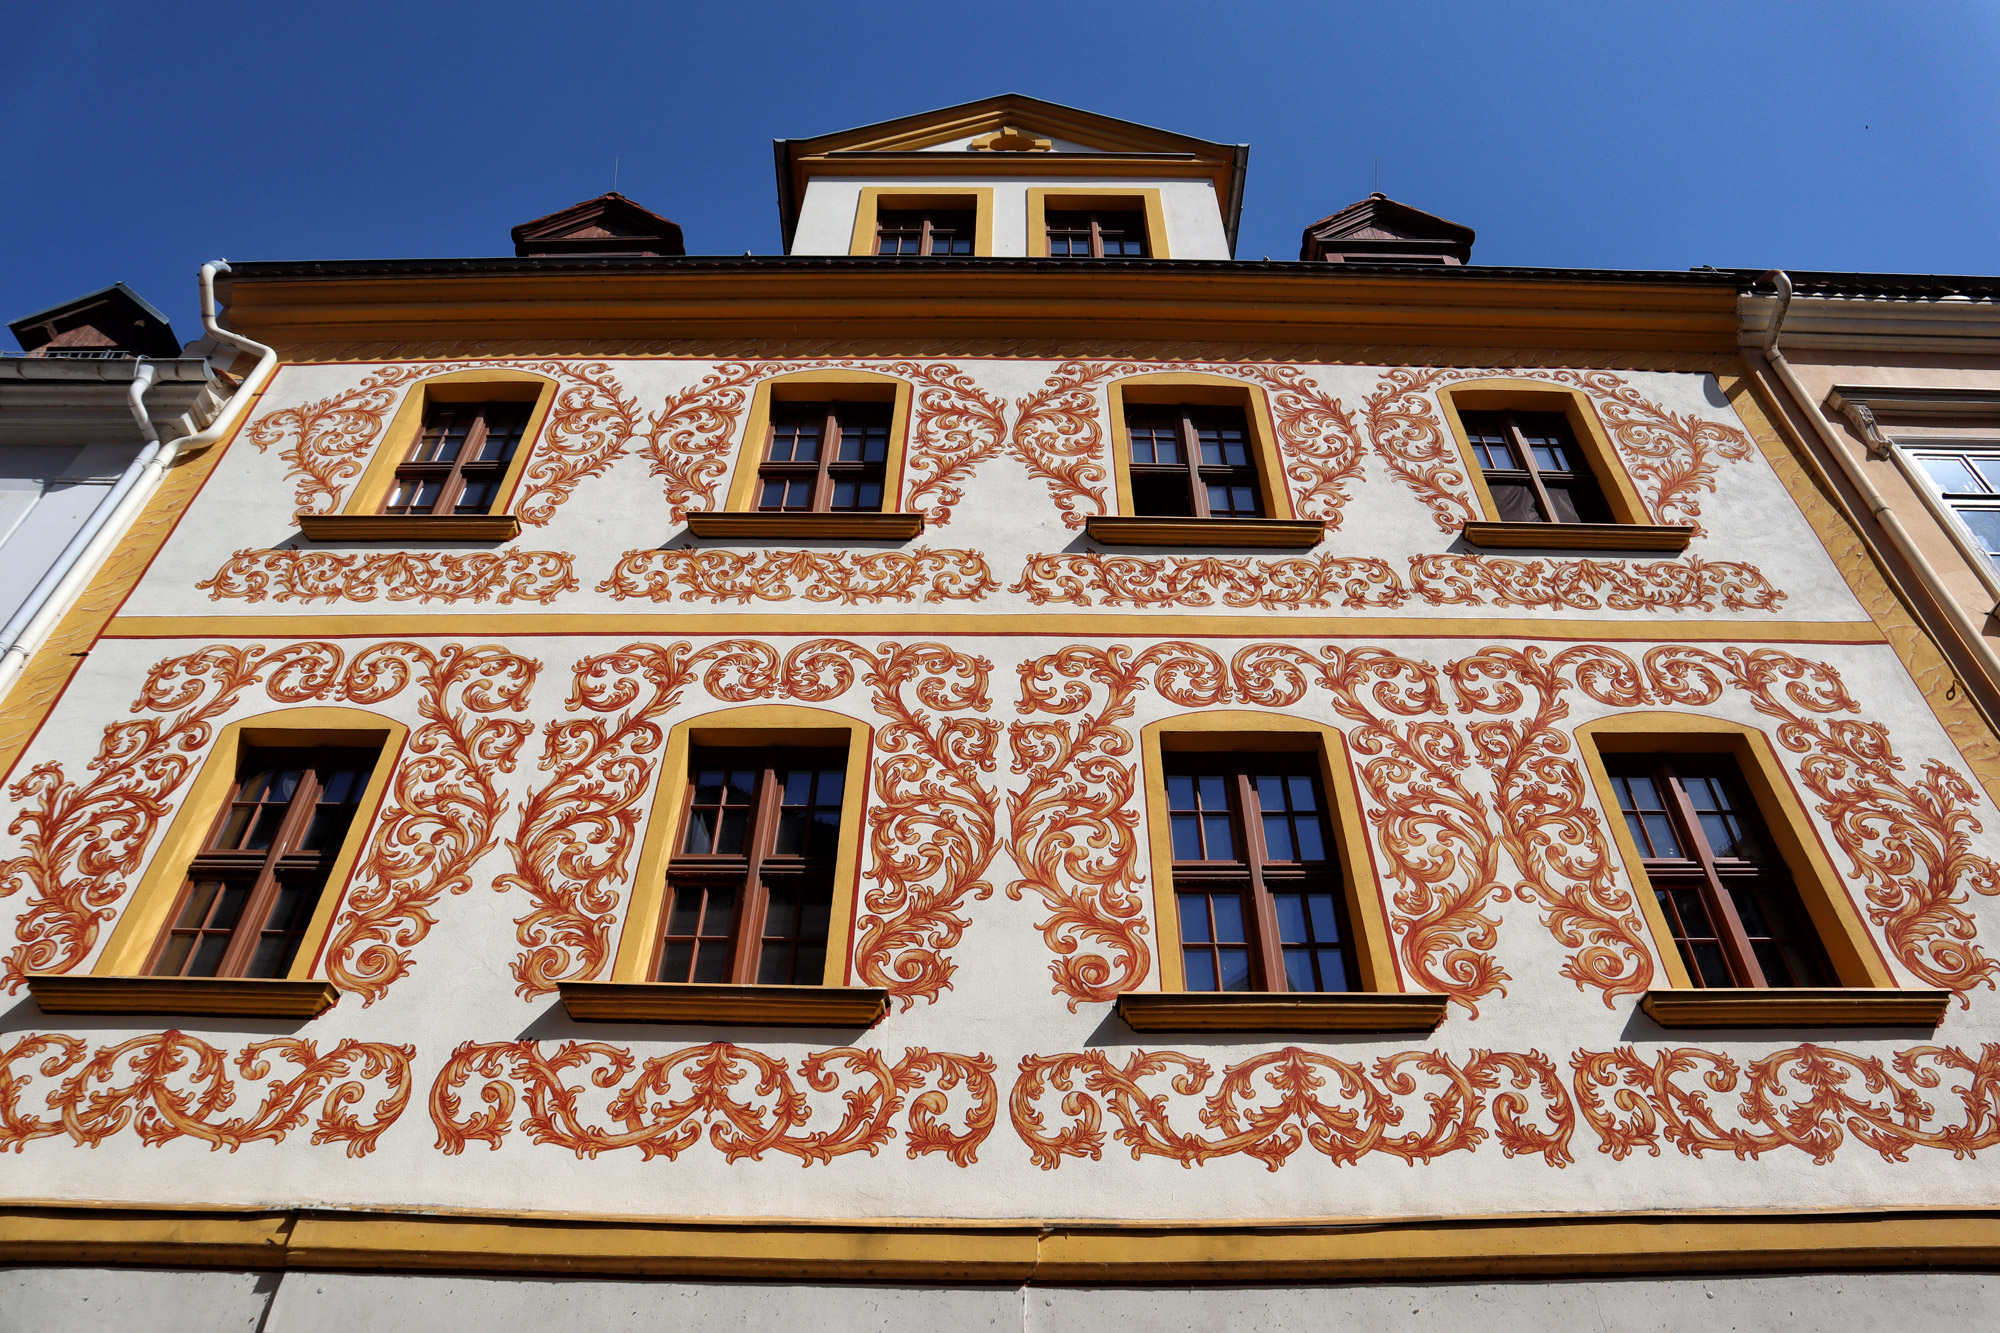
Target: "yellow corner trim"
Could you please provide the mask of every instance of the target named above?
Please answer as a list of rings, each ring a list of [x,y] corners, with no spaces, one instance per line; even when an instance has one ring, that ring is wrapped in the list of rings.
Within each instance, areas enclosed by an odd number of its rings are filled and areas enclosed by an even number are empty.
[[[490,508],[490,515],[502,516],[510,513],[525,466],[539,444],[555,398],[556,382],[545,376],[514,369],[480,369],[445,373],[409,383],[397,409],[341,513],[345,515],[378,515],[392,490],[395,471],[415,446],[428,402],[445,401],[521,400],[534,402],[523,437]]]
[[[864,186],[860,191],[849,254],[857,256],[875,256],[879,214],[884,209],[962,208],[970,203],[975,215],[974,256],[989,257],[993,255],[994,187],[984,186],[913,191],[902,187]]]
[[[633,1276],[801,1281],[896,1281],[916,1283],[1259,1283],[1808,1270],[1988,1268],[2000,1265],[2000,1210],[1969,1208],[1481,1215],[1458,1218],[1334,1218],[1243,1220],[973,1222],[949,1219],[626,1218],[472,1212],[242,1208],[37,1201],[20,1201],[0,1209],[0,1262],[15,1264],[135,1264],[205,1268]]]
[[[668,733],[610,979],[620,983],[651,983],[665,909],[667,869],[687,798],[689,752],[696,744],[737,747],[845,746],[847,757],[823,986],[844,987],[848,976],[873,728],[864,721],[825,710],[795,705],[759,704],[708,713],[679,722]]]
[[[1487,520],[1502,521],[1459,416],[1462,411],[1500,409],[1563,412],[1600,486],[1615,523],[1625,525],[1650,525],[1654,521],[1603,427],[1594,405],[1582,391],[1540,380],[1508,377],[1492,377],[1461,382],[1439,390],[1444,416]]]
[[[1362,982],[1367,992],[1401,993],[1381,883],[1375,871],[1373,847],[1361,817],[1360,793],[1354,782],[1345,737],[1338,728],[1300,717],[1243,710],[1219,710],[1168,718],[1146,725],[1141,732],[1141,758],[1162,992],[1189,994],[1180,949],[1180,924],[1171,871],[1173,859],[1163,760],[1167,750],[1223,750],[1310,751],[1317,755],[1323,789],[1334,819],[1333,832]]]
[[[1895,989],[1895,978],[1820,839],[1820,835],[1765,734],[1753,727],[1704,714],[1636,711],[1584,723],[1575,730],[1578,747],[1673,989],[1695,990],[1620,809],[1603,758],[1604,753],[1658,752],[1719,753],[1733,757],[1808,911],[1843,987]]]
[[[1282,457],[1276,444],[1272,415],[1264,388],[1233,377],[1201,372],[1166,372],[1132,376],[1113,381],[1107,388],[1107,407],[1112,438],[1117,514],[1134,516],[1130,469],[1130,446],[1125,409],[1128,404],[1178,405],[1183,403],[1235,407],[1244,415],[1256,464],[1263,511],[1272,521],[1296,519]]]
[[[1051,210],[1121,208],[1138,201],[1145,218],[1149,259],[1170,259],[1161,190],[1155,187],[1094,187],[1082,190],[1031,186],[1027,191],[1027,254],[1031,257],[1048,258],[1046,213]],[[1051,159],[1037,158],[1034,166],[1039,167]]]
[[[155,847],[90,975],[101,978],[129,978],[143,974],[185,882],[187,868],[215,823],[234,779],[244,746],[379,746],[379,757],[286,978],[298,982],[312,977],[333,917],[368,838],[409,732],[407,725],[357,708],[316,706],[277,710],[232,722],[222,727],[160,842]]]
[[[900,511],[907,439],[910,428],[913,387],[909,381],[873,371],[834,369],[802,371],[770,377],[755,385],[723,510],[738,513],[754,511],[759,467],[770,439],[772,404],[777,401],[891,401],[892,416],[885,470],[884,513]]]

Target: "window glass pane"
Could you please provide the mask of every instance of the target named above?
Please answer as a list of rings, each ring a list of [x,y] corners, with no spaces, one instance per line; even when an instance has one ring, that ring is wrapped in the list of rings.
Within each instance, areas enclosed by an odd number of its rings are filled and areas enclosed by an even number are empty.
[[[1173,853],[1175,860],[1194,861],[1202,859],[1199,820],[1199,815],[1192,813],[1171,815]]]
[[[1340,936],[1334,900],[1332,894],[1314,894],[1307,897],[1313,937],[1317,942],[1328,942],[1338,940]]]
[[[1181,938],[1183,942],[1207,943],[1210,939],[1208,912],[1208,898],[1204,895],[1179,895],[1177,899],[1181,924]]]
[[[799,893],[795,886],[775,885],[770,887],[763,934],[767,937],[789,938],[795,934],[798,919]]]
[[[1218,990],[1214,956],[1208,951],[1188,951],[1184,959],[1187,986],[1190,991],[1211,992]]]
[[[1246,991],[1250,989],[1250,961],[1247,949],[1220,949],[1219,953],[1220,989],[1232,992]]]
[[[726,944],[703,941],[697,952],[691,980],[703,983],[717,983],[727,980],[730,957]]]
[[[1226,813],[1218,814],[1204,814],[1202,822],[1207,855],[1206,859],[1232,861],[1237,859],[1230,818]]]
[[[1289,893],[1272,895],[1281,942],[1288,944],[1301,944],[1310,942],[1307,920],[1306,906],[1303,895]]]
[[[1214,919],[1215,934],[1218,941],[1226,943],[1242,943],[1247,942],[1242,901],[1236,894],[1217,894],[1210,898]]]
[[[1954,507],[1959,516],[1967,525],[1974,537],[1989,555],[2000,554],[2000,511],[1985,509],[1972,509],[1961,507]]]
[[[1317,989],[1313,966],[1312,950],[1302,948],[1286,948],[1284,952],[1284,965],[1286,988],[1291,991],[1309,993]]]
[[[1266,857],[1274,861],[1292,862],[1297,859],[1293,843],[1291,822],[1283,813],[1275,814],[1266,812],[1262,818]]]
[[[153,974],[164,976],[177,976],[182,974],[189,953],[197,937],[192,934],[176,934],[171,937]]]
[[[1158,474],[1135,471],[1132,476],[1134,507],[1137,516],[1192,517],[1194,510],[1185,473]]]
[[[1981,455],[1973,457],[1969,460],[1988,489],[2000,490],[2000,455]]]
[[[219,881],[199,881],[191,889],[176,924],[182,928],[198,929],[205,924],[216,897],[222,886]]]
[[[740,855],[744,852],[749,824],[749,811],[731,808],[723,810],[715,848],[716,853],[724,855]]]
[[[1733,983],[1720,944],[1712,943],[1696,943],[1691,946],[1693,968],[1706,987],[1728,987]]]
[[[1964,458],[1956,456],[1919,456],[1918,460],[1932,480],[1945,492],[1981,492],[1988,489]]]
[[[229,942],[229,937],[224,934],[208,934],[201,937],[201,941],[184,974],[191,976],[215,976]]]
[[[700,923],[702,900],[701,888],[694,886],[679,886],[673,889],[673,902],[666,933],[672,936],[690,937],[698,933]]]
[[[1524,483],[1489,481],[1489,491],[1501,520],[1509,522],[1534,522],[1547,521],[1541,512],[1531,487]]]

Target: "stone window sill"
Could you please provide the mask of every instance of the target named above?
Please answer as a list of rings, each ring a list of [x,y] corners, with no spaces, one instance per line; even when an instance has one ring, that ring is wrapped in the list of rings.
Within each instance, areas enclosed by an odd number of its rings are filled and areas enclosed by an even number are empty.
[[[1428,994],[1363,992],[1305,993],[1128,992],[1118,997],[1117,1012],[1127,1026],[1138,1032],[1189,1031],[1286,1032],[1429,1032],[1442,1020],[1448,997]]]
[[[1681,553],[1688,547],[1694,532],[1692,525],[1540,523],[1469,521],[1463,525],[1462,536],[1470,546],[1492,549],[1540,548],[1544,549]]]
[[[625,1022],[805,1027],[867,1028],[888,1012],[887,991],[881,988],[645,982],[636,983],[567,981],[559,983],[560,998],[570,1018],[582,1022]]]
[[[1945,1016],[1951,997],[1950,991],[1853,988],[1716,988],[1708,989],[1657,989],[1646,992],[1638,1007],[1661,1028],[1937,1027]]]
[[[1325,533],[1325,521],[1233,518],[1188,518],[1125,516],[1090,516],[1086,521],[1087,536],[1102,545],[1158,546],[1213,548],[1246,547],[1286,549],[1307,549],[1319,544]]]
[[[310,541],[395,541],[419,543],[454,541],[505,541],[518,537],[522,525],[515,515],[320,515],[300,514],[295,517],[304,536]]]
[[[696,536],[705,538],[860,539],[905,541],[922,534],[926,523],[923,514],[866,512],[837,513],[706,512],[687,514],[688,529]]]
[[[339,998],[335,985],[321,980],[32,974],[26,979],[29,993],[45,1014],[85,1013],[238,1016],[309,1018],[325,1013]]]

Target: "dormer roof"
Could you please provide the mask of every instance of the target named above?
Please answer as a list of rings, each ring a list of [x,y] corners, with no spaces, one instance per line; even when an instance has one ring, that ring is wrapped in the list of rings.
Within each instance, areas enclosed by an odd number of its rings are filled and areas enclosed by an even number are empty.
[[[1231,251],[1236,241],[1248,147],[1203,140],[1022,95],[1012,93],[805,139],[777,140],[774,145],[784,245],[789,252],[807,182],[813,175],[863,175],[875,178],[949,176],[959,179],[983,175],[1050,177],[1198,177],[1213,181]]]
[[[9,326],[23,350],[33,353],[90,352],[120,352],[156,358],[175,358],[182,348],[166,317],[122,282],[11,322]]]
[[[1308,226],[1303,233],[1300,259],[1352,263],[1468,263],[1475,234],[1474,230],[1413,208],[1376,192]]]
[[[631,257],[685,255],[681,227],[614,191],[516,226],[511,231],[517,257],[577,256],[584,255]]]

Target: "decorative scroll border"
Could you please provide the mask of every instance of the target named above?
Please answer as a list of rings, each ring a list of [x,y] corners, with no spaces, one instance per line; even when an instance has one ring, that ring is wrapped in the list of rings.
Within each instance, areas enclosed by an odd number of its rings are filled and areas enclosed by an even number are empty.
[[[1399,607],[1411,596],[1392,567],[1377,558],[1322,555],[1263,560],[1241,557],[1152,557],[1094,552],[1030,554],[1020,578],[1008,591],[1026,595],[1035,606],[1056,603],[1084,606],[1205,607],[1219,602],[1227,607],[1273,609]]]
[[[619,600],[644,599],[659,603],[672,601],[676,584],[683,602],[738,603],[804,600],[845,605],[903,602],[980,601],[999,586],[982,554],[969,549],[916,547],[908,551],[737,551],[715,548],[688,547],[627,551],[596,589]]]
[[[323,1052],[313,1041],[286,1036],[252,1041],[233,1057],[200,1038],[173,1030],[92,1048],[86,1038],[57,1033],[27,1033],[0,1049],[0,1150],[22,1151],[30,1141],[63,1135],[90,1149],[132,1127],[144,1145],[154,1147],[189,1137],[232,1152],[250,1142],[278,1143],[313,1119],[312,1145],[343,1143],[349,1158],[367,1156],[408,1105],[413,1046],[341,1039]],[[265,1096],[252,1115],[220,1119],[241,1094],[265,1079]],[[28,1110],[25,1096],[36,1077],[61,1080],[46,1095],[47,1116]],[[274,1057],[297,1069],[287,1077],[271,1077]],[[354,1114],[373,1087],[376,1097],[366,1120]]]
[[[370,602],[380,597],[392,602],[452,603],[497,601],[501,605],[522,601],[548,605],[559,595],[578,590],[570,553],[549,551],[399,552],[351,553],[301,549],[249,549],[237,551],[211,578],[196,583],[196,589],[208,591],[211,600],[334,602]]]

